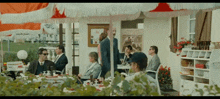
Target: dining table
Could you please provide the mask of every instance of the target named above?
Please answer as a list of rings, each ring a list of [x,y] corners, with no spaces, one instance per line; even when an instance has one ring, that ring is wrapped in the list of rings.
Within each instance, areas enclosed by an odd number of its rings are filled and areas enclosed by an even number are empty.
[[[72,80],[76,80],[72,77],[67,77],[62,75],[48,76],[44,76],[34,75],[37,77],[33,79],[33,82],[42,82],[44,78],[44,81],[48,83],[52,83],[54,87],[55,86],[59,86],[57,85],[62,84],[68,79],[66,78],[69,78]],[[21,77],[25,79],[26,80],[27,80],[28,76],[26,76],[22,73],[20,73]],[[28,82],[31,82],[31,80],[26,81]]]
[[[128,73],[131,68],[132,67],[128,64],[118,64],[117,67],[117,69],[125,70],[125,73],[128,74]]]

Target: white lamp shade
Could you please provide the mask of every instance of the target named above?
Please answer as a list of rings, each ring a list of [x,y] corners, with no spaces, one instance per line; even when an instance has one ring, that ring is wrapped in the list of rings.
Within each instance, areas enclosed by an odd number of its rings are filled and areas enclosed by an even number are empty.
[[[20,59],[26,59],[28,55],[28,54],[25,50],[21,50],[17,52],[17,57]]]

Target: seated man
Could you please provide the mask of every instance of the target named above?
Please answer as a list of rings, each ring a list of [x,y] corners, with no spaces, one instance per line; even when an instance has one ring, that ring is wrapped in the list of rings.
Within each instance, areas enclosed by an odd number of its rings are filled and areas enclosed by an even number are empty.
[[[59,45],[57,46],[55,51],[57,55],[54,62],[57,70],[62,71],[64,69],[65,72],[65,67],[67,63],[68,65],[68,61],[66,55],[64,54],[65,50],[64,46],[63,45]]]
[[[151,46],[149,50],[149,55],[153,56],[152,57],[152,58],[149,63],[146,69],[146,71],[149,70],[156,71],[158,68],[160,64],[160,60],[157,54],[158,53],[158,49],[157,46]],[[156,75],[154,74],[156,73],[150,72],[146,74],[148,74],[148,75],[155,79]]]
[[[131,58],[132,56],[131,52],[132,54],[132,47],[133,46],[129,45],[125,47],[125,51],[124,62],[128,62]]]
[[[47,49],[41,48],[38,50],[38,54],[39,58],[40,59],[32,61],[29,66],[28,71],[29,72],[33,74],[37,75],[41,73],[43,73],[43,71],[54,70],[56,69],[55,64],[51,61],[47,60],[47,56],[48,54]],[[53,66],[53,68],[50,67]]]
[[[93,75],[93,78],[97,79],[101,71],[101,67],[98,62],[98,53],[96,52],[90,52],[89,55],[89,61],[92,63],[90,64],[85,68],[87,69],[85,73],[81,74],[78,74],[79,80],[77,82],[78,84],[82,83],[83,85],[83,81],[85,81],[89,79],[90,79],[90,75]]]

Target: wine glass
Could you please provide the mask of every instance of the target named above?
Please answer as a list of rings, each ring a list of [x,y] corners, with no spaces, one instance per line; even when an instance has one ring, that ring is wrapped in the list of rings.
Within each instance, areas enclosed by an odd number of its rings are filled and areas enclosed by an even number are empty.
[[[43,71],[43,75],[47,74],[46,73],[46,71]]]

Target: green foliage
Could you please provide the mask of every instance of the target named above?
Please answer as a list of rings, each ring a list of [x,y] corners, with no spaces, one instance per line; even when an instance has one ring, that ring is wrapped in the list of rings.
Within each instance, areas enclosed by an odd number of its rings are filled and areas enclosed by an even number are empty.
[[[33,60],[37,60],[38,58],[38,53],[37,55],[38,49],[31,49],[33,50],[28,50],[28,52],[27,50],[28,56],[26,60],[33,61]]]
[[[18,56],[17,58],[17,53],[13,52],[5,52],[3,60],[4,60],[4,62],[17,61],[19,61]]]
[[[38,55],[37,54],[38,48],[44,46],[44,44],[42,43],[35,43],[33,44],[29,42],[22,43],[18,43],[10,42],[10,52],[8,52],[8,47],[7,42],[3,42],[3,50],[5,54],[4,55],[4,62],[16,61],[20,61],[19,60],[17,57],[17,53],[19,50],[23,50],[27,51],[28,55],[27,60],[32,61],[36,59],[38,59]],[[48,46],[54,47],[58,45],[59,44],[48,44]],[[1,44],[0,46],[1,48]]]
[[[110,86],[110,81],[105,81],[103,82],[105,87],[101,90],[97,90],[94,86],[87,85],[85,86],[76,83],[76,78],[77,78],[74,74],[73,76],[69,75],[63,75],[67,77],[67,80],[62,84],[57,85],[59,86],[54,86],[52,85],[54,84],[45,82],[45,79],[42,79],[42,82],[35,82],[32,80],[36,78],[36,77],[28,72],[26,72],[25,75],[28,76],[28,79],[21,78],[17,78],[16,80],[9,79],[9,77],[6,77],[0,76],[0,96],[151,96],[158,95],[158,93],[152,90],[152,89],[149,84],[145,75],[145,73],[143,73],[135,77],[134,80],[130,81],[125,80],[123,76],[122,76],[117,72],[115,72],[115,79],[114,77],[113,82]],[[72,90],[75,92],[63,92],[64,88],[68,90]],[[122,86],[120,87],[117,85],[122,82]],[[72,77],[75,79],[73,80],[68,77]]]
[[[208,95],[215,96],[219,96],[220,94],[220,89],[217,84],[208,86],[206,85],[205,84],[203,89],[197,87],[199,86],[196,84],[195,85],[196,89],[194,91],[198,92],[200,95],[200,96],[204,96],[205,91],[209,92],[208,93]],[[187,96],[192,96],[193,91],[192,93]]]
[[[19,59],[18,60],[17,53],[17,52],[5,52],[4,57],[4,62],[18,61],[22,61]],[[32,61],[38,59],[38,57],[37,53],[38,49],[31,49],[33,50],[29,50],[27,51],[28,55],[27,59],[26,60]]]
[[[152,87],[151,85],[150,87],[150,83],[147,79],[147,77],[145,73],[141,73],[138,75],[134,77],[134,79],[128,82],[128,81],[124,79],[124,77],[120,75],[120,74],[116,72],[115,74],[116,74],[111,87],[111,88],[115,89],[112,92],[113,95],[120,96],[152,96],[157,95],[155,96],[160,95],[157,92],[157,90],[153,90]],[[122,82],[122,86],[120,87],[119,88],[118,83],[119,83]]]

